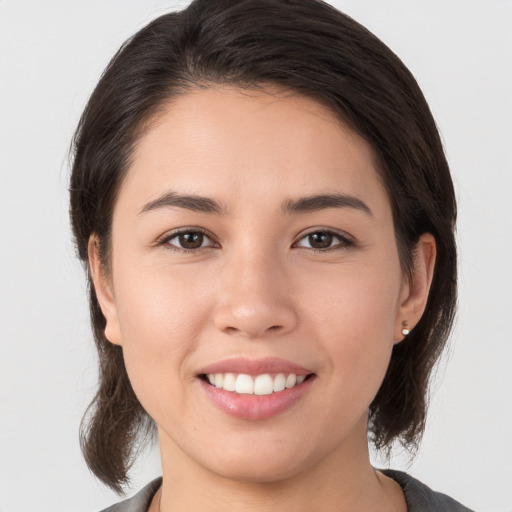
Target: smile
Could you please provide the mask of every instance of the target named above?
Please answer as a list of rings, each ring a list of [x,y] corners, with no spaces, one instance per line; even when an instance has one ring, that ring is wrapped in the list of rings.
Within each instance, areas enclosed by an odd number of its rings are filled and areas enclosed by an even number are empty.
[[[241,358],[229,358],[209,365],[199,370],[196,375],[202,391],[209,402],[224,413],[241,420],[258,421],[267,420],[280,415],[293,408],[295,404],[305,400],[317,379],[317,374],[311,370],[287,360],[276,358],[253,359]]]
[[[210,373],[205,375],[206,378],[211,385],[229,392],[238,394],[257,395],[268,395],[281,392],[287,389],[290,389],[303,383],[306,379],[308,375],[297,375],[293,373],[286,374],[280,373],[273,375],[266,373],[255,376],[241,373],[240,374],[230,373]]]

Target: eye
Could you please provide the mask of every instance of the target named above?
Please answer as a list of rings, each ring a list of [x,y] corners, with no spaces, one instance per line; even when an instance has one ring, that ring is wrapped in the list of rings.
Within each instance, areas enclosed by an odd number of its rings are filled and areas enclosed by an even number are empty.
[[[188,252],[210,247],[214,247],[215,245],[211,238],[203,231],[195,229],[186,229],[175,232],[159,241],[160,244],[170,246],[171,249],[175,250]]]
[[[304,236],[297,242],[296,246],[322,251],[348,247],[354,243],[349,238],[338,233],[326,230],[317,230]]]

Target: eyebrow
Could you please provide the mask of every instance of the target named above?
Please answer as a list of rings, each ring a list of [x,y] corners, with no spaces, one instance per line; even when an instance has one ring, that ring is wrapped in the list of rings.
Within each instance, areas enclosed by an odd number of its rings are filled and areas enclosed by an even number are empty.
[[[292,199],[284,201],[281,206],[281,211],[285,214],[309,213],[329,208],[352,208],[373,216],[372,212],[368,205],[360,199],[354,196],[345,194],[317,194],[296,199]],[[148,203],[142,208],[141,213],[162,208],[168,208],[175,207],[187,209],[196,212],[219,215],[225,215],[229,212],[227,207],[214,199],[198,195],[192,195],[180,194],[170,190],[158,198]]]
[[[320,194],[305,197],[294,200],[289,200],[284,202],[281,207],[284,213],[305,213],[318,211],[329,208],[352,208],[363,212],[373,217],[372,212],[368,205],[360,199],[354,196],[345,194]]]
[[[213,199],[197,195],[187,195],[179,194],[173,191],[169,191],[155,200],[148,203],[144,206],[140,213],[149,211],[161,208],[174,207],[184,208],[190,210],[203,213],[222,215],[227,213],[227,208],[217,201]]]

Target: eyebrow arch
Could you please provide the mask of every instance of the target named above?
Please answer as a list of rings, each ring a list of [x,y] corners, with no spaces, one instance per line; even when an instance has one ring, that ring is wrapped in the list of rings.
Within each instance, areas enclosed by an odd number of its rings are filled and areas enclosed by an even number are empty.
[[[319,195],[314,195],[297,199],[298,200],[288,200],[283,203],[281,208],[284,213],[303,213],[319,211],[328,208],[351,208],[362,211],[370,216],[374,216],[368,205],[360,199],[354,196],[343,194],[321,194]]]
[[[368,205],[358,198],[350,195],[342,194],[319,194],[292,200],[284,201],[281,206],[282,212],[286,214],[305,213],[318,211],[329,208],[352,208],[363,212],[373,217],[373,215]],[[223,205],[215,200],[204,196],[180,194],[173,191],[168,191],[161,196],[145,205],[140,212],[141,213],[162,208],[176,207],[202,213],[221,215],[227,215],[227,208]]]
[[[187,195],[179,194],[173,191],[168,191],[158,198],[146,204],[139,213],[141,213],[161,208],[172,207],[176,207],[183,208],[197,212],[221,215],[227,213],[227,208],[222,205],[213,199],[197,195]]]

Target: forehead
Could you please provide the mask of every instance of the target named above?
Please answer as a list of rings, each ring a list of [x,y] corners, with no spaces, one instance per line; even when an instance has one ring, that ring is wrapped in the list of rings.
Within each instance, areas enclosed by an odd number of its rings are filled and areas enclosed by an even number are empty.
[[[372,147],[322,104],[301,95],[279,91],[243,90],[227,87],[217,87],[206,89],[196,89],[175,98],[154,118],[139,140],[119,200],[129,200],[134,207],[152,199],[168,189],[215,197],[233,205],[241,200],[271,199],[274,195],[281,200],[310,194],[340,192],[358,196],[381,195],[381,202],[387,203],[386,195],[376,168],[376,159]]]

